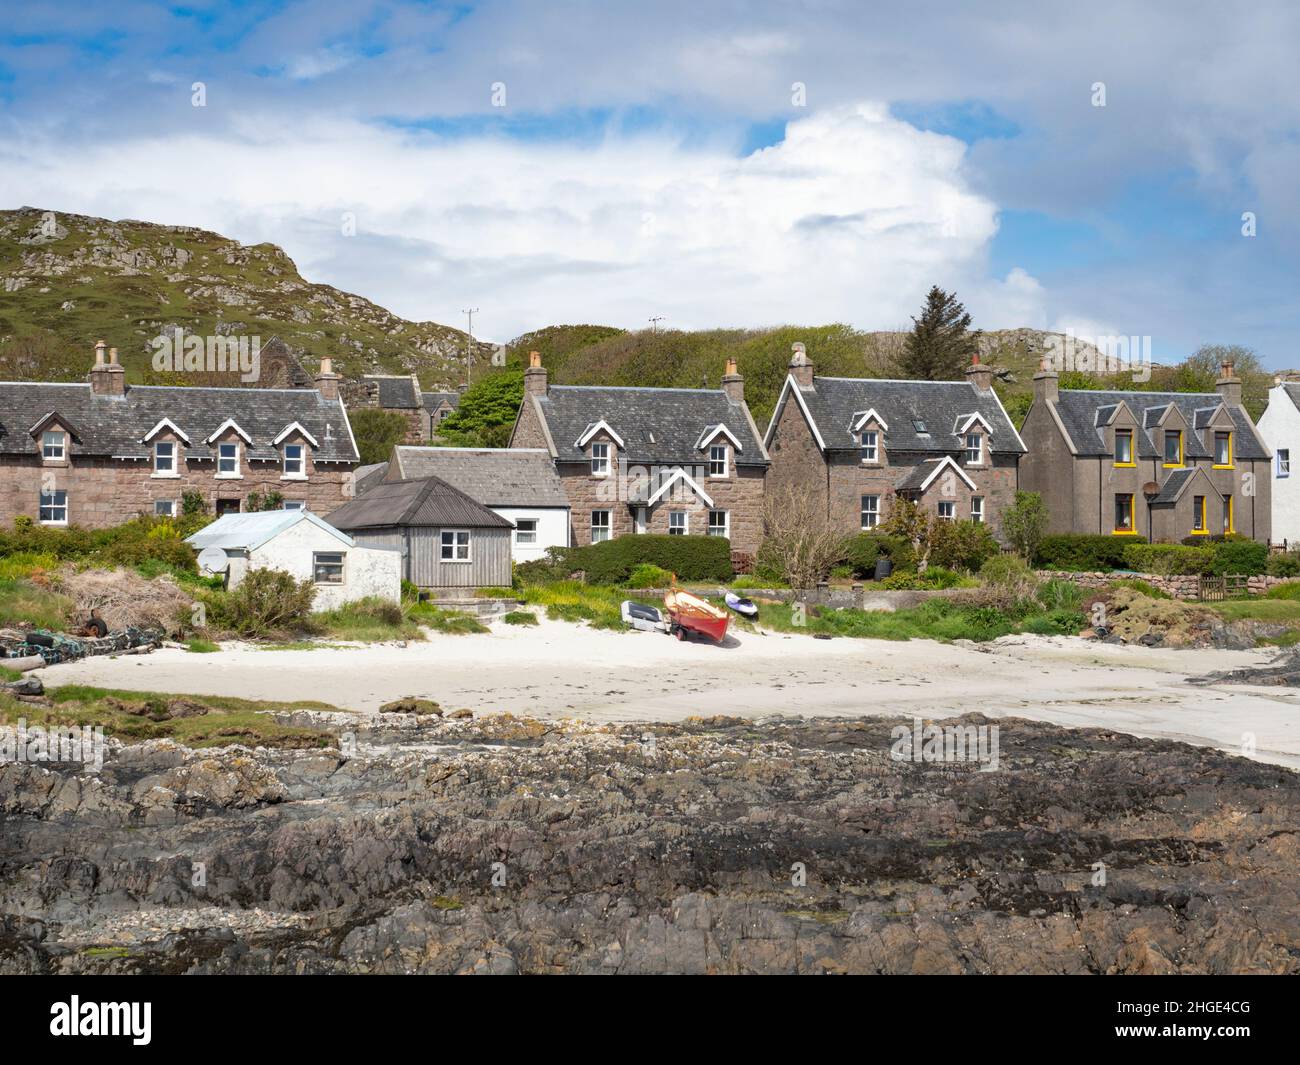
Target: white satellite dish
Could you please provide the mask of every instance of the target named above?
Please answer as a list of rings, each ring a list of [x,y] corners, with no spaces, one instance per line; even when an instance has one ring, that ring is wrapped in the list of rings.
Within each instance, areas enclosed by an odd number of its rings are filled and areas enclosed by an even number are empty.
[[[202,550],[197,557],[197,563],[201,572],[208,574],[224,573],[228,568],[229,560],[226,552],[221,547],[211,546]]]

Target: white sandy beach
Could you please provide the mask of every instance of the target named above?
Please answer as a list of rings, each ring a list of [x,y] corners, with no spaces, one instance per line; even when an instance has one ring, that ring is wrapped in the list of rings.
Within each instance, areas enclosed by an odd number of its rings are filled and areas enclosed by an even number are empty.
[[[950,716],[976,710],[992,717],[1017,716],[1075,727],[1094,727],[1213,746],[1239,753],[1245,732],[1255,734],[1256,758],[1300,768],[1300,693],[1279,687],[1193,686],[1188,677],[1269,661],[1274,651],[1181,651],[1106,645],[1062,637],[1013,637],[980,650],[925,641],[901,642],[742,633],[723,646],[678,642],[662,634],[600,631],[544,620],[536,629],[494,625],[491,634],[466,636],[431,634],[426,642],[270,652],[239,644],[209,655],[166,648],[149,655],[89,659],[42,670],[46,684],[82,683],[108,687],[292,701],[319,700],[366,713],[394,698],[411,695],[435,699],[447,709],[466,707],[478,713],[506,710],[538,717],[574,717],[592,720],[662,720],[711,714],[896,715]]]

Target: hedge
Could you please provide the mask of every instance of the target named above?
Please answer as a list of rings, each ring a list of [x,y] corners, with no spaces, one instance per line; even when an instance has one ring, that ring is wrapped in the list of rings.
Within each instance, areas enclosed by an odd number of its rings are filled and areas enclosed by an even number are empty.
[[[876,532],[864,532],[849,538],[846,542],[845,562],[852,568],[853,576],[862,579],[873,579],[876,562],[881,557],[890,558],[895,568],[910,569],[914,567],[915,559],[910,543],[903,538]]]
[[[177,520],[150,516],[143,516],[111,528],[89,529],[79,526],[57,527],[43,526],[20,518],[10,530],[0,530],[0,556],[27,553],[53,556],[61,561],[101,565],[135,566],[153,562],[192,572],[196,571],[195,551],[182,541],[184,537],[210,521],[209,516],[188,516]]]
[[[1147,543],[1145,537],[1089,534],[1054,534],[1043,537],[1034,559],[1037,568],[1053,570],[1080,571],[1103,571],[1126,568],[1125,555],[1126,548]]]
[[[517,567],[517,576],[524,582],[564,579],[577,572],[583,572],[591,584],[624,584],[638,566],[657,566],[684,581],[730,582],[734,574],[731,559],[730,541],[723,537],[696,535],[627,535],[597,544],[548,549],[546,559],[525,563]]]
[[[1126,546],[1123,557],[1128,568],[1141,572],[1167,576],[1176,576],[1206,574],[1213,571],[1214,551],[1211,546],[1195,547],[1173,544],[1135,544]]]

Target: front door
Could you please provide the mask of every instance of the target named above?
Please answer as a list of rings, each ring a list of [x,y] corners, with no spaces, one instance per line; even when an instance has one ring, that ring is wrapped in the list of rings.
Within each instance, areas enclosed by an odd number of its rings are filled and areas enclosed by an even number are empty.
[[[647,529],[647,508],[643,506],[639,506],[634,509],[634,532],[637,534],[645,534]]]

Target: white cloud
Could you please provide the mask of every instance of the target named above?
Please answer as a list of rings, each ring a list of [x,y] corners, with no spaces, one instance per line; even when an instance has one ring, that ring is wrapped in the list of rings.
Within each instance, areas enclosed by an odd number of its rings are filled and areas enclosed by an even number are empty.
[[[479,306],[475,332],[498,339],[555,322],[602,322],[640,328],[652,314],[679,328],[843,321],[874,329],[904,325],[932,282],[971,295],[982,325],[991,328],[1041,319],[1044,295],[1037,281],[1020,270],[999,281],[986,277],[986,249],[996,230],[996,205],[969,189],[963,171],[965,145],[892,119],[883,105],[863,104],[825,110],[789,124],[784,142],[740,159],[715,149],[688,148],[661,136],[612,139],[595,146],[523,144],[495,139],[452,141],[348,122],[272,126],[252,120],[236,134],[118,141],[68,155],[55,143],[24,142],[6,148],[0,196],[27,203],[37,187],[41,207],[203,226],[242,240],[280,242],[308,277],[361,293],[407,317],[459,324],[464,306]],[[343,237],[339,219],[344,211],[355,213],[359,235]]]

